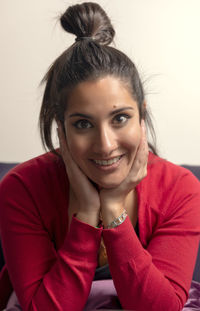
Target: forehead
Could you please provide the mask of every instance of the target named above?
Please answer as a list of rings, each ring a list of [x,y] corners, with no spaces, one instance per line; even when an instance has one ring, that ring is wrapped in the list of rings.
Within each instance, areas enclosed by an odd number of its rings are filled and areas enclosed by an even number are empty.
[[[68,98],[67,105],[67,109],[66,113],[77,112],[81,112],[86,111],[92,113],[98,113],[104,111],[109,111],[113,109],[123,108],[128,105],[134,107],[132,108],[137,108],[137,104],[132,95],[129,91],[127,86],[121,81],[114,77],[109,76],[93,81],[89,81],[83,82],[79,84],[73,89]]]

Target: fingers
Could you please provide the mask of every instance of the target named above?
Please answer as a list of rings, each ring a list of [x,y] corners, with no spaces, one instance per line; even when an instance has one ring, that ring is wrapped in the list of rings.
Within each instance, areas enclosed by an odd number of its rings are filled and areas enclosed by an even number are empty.
[[[72,158],[72,157],[69,150],[66,138],[63,131],[62,126],[60,123],[57,123],[58,125],[57,131],[59,140],[60,148],[60,153],[65,164],[65,165],[67,172],[69,178],[73,178],[73,172],[80,173],[77,171],[79,171],[77,166]]]
[[[141,138],[140,143],[138,148],[130,171],[123,186],[126,187],[130,188],[134,186],[135,187],[147,174],[148,151],[148,144],[146,134],[146,129],[144,120],[142,120],[141,123]]]
[[[62,129],[61,123],[60,125],[58,122],[58,126],[57,130],[59,139],[60,147],[60,152],[66,168],[67,174],[72,185],[76,186],[78,181],[81,183],[81,182],[88,183],[87,178],[83,173],[82,171],[73,159],[70,152],[67,142],[66,138]]]
[[[141,130],[142,132],[140,144],[138,150],[136,157],[141,161],[146,163],[147,162],[148,154],[148,145],[146,133],[146,128],[144,120],[142,118],[141,125]]]
[[[136,172],[137,170],[139,175],[140,174],[143,179],[144,175],[146,176],[147,170],[148,152],[148,144],[146,134],[146,129],[144,120],[142,120],[141,123],[141,139],[136,155],[133,165],[137,166],[136,167]]]
[[[91,207],[93,211],[95,207],[99,209],[100,205],[99,198],[98,194],[96,190],[90,182],[88,178],[81,169],[75,161],[72,156],[68,146],[66,138],[62,129],[62,128],[61,124],[58,124],[58,126],[57,130],[60,146],[60,153],[64,162],[67,174],[72,192],[78,203],[77,206],[85,212],[88,208],[88,211]]]
[[[57,132],[59,140],[60,150],[61,155],[63,158],[68,157],[68,148],[66,138],[63,131],[62,126],[60,122],[57,122],[58,127],[57,128]]]

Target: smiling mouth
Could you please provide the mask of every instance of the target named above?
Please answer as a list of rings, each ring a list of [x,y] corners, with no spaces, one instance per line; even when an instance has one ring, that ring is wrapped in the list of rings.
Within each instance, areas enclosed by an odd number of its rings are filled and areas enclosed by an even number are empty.
[[[107,160],[97,160],[93,159],[92,161],[96,164],[102,166],[108,166],[112,165],[120,160],[123,155],[119,155],[121,156],[118,156],[114,158]]]

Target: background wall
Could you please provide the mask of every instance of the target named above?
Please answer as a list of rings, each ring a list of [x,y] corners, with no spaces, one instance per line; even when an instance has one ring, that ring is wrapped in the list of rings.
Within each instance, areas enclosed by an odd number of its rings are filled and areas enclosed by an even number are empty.
[[[148,105],[151,107],[158,139],[158,145],[161,155],[171,161],[177,163],[200,164],[200,94],[199,90],[200,56],[200,42],[199,38],[200,20],[200,0],[102,0],[97,2],[104,7],[111,19],[116,31],[115,44],[133,59],[138,68],[145,85]],[[39,83],[50,64],[67,47],[74,42],[74,37],[63,32],[56,18],[69,5],[84,1],[38,0],[0,0],[0,7],[0,101],[0,161],[24,161],[43,152],[39,136],[38,125],[38,118],[43,88],[39,87]]]

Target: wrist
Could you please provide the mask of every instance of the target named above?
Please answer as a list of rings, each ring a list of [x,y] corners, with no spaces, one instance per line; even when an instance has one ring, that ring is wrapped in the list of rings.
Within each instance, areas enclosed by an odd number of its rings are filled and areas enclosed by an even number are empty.
[[[111,223],[107,225],[105,229],[109,229],[114,228],[118,226],[124,222],[127,216],[128,215],[126,210],[124,209],[121,215],[120,216],[115,218]]]
[[[92,226],[97,227],[99,224],[99,212],[84,212],[80,211],[76,213],[75,217],[82,222],[86,223]]]
[[[123,209],[125,205],[126,197],[125,195],[118,196],[114,194],[114,195],[109,196],[105,196],[102,190],[102,195],[100,195],[100,200],[101,210],[106,210],[111,211]]]
[[[111,206],[114,207],[109,209],[103,209],[102,207],[101,212],[102,220],[104,228],[106,228],[114,221],[119,217],[120,217],[125,210],[126,209],[122,206],[120,205]]]

